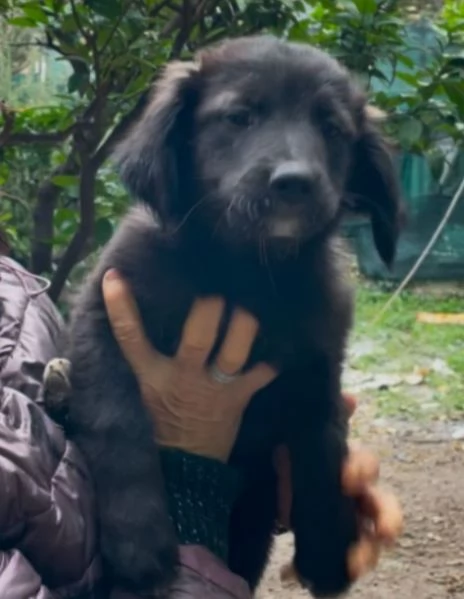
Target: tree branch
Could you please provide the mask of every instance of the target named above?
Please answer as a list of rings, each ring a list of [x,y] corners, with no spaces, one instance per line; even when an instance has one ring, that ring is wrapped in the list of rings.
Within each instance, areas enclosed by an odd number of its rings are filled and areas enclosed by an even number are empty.
[[[110,61],[110,69],[100,64],[100,57],[107,52],[118,29],[120,18],[109,31],[109,37],[98,47],[90,26],[79,13],[79,0],[71,0],[71,6],[78,31],[90,46],[93,53],[93,69],[96,76],[93,99],[79,118],[66,131],[53,133],[13,133],[10,129],[4,143],[11,145],[15,143],[55,143],[66,140],[71,134],[73,141],[72,148],[65,163],[53,172],[50,179],[39,187],[34,214],[34,237],[32,247],[32,271],[38,273],[51,271],[53,243],[53,217],[62,189],[52,183],[56,175],[80,175],[79,198],[80,226],[60,260],[49,291],[51,297],[55,302],[59,297],[73,268],[82,258],[93,235],[95,215],[95,187],[98,170],[110,155],[115,145],[124,135],[143,110],[148,92],[143,93],[134,107],[118,122],[107,136],[103,136],[103,126],[110,115],[105,115],[109,94],[116,90],[111,77],[114,72]],[[178,57],[187,43],[195,26],[204,19],[206,13],[212,12],[221,0],[176,0],[176,5],[170,0],[158,0],[149,16],[150,20],[156,17],[162,40],[174,38],[171,56]],[[50,34],[47,38],[47,45],[66,56],[59,46],[55,46],[53,38]],[[126,0],[129,8],[136,0]],[[67,59],[72,63],[72,55]]]
[[[181,13],[165,28],[161,35],[166,37],[171,35],[176,27],[180,27],[173,44],[169,59],[177,58],[188,40],[193,29],[197,23],[201,21],[208,4],[212,3],[213,7],[218,4],[218,0],[198,0],[193,7],[190,0],[184,0]]]
[[[8,108],[4,101],[0,101],[0,112],[4,122],[2,131],[0,133],[0,148],[20,144],[31,144],[36,143],[53,144],[65,141],[73,132],[76,126],[75,124],[67,128],[62,131],[33,133],[27,132],[19,132],[13,133],[14,125],[16,117],[16,112],[12,109]]]
[[[105,52],[112,40],[116,32],[120,26],[124,18],[132,6],[132,2],[130,0],[125,8],[121,12],[117,19],[116,19],[110,32],[107,39],[105,41],[102,46],[98,51],[102,54]]]
[[[137,103],[131,111],[124,116],[114,128],[110,135],[106,139],[99,147],[92,158],[92,162],[99,167],[109,158],[113,149],[118,142],[125,134],[132,124],[138,117],[141,113],[145,105],[148,94],[148,90],[142,94]],[[175,43],[181,47],[176,48],[177,53],[181,53],[182,47],[186,42],[191,31],[197,21],[201,16],[208,3],[211,0],[199,0],[193,8],[194,12],[194,17],[190,22],[188,30],[185,26],[182,36],[178,36]],[[177,14],[162,31],[161,37],[168,36],[180,23],[181,15]],[[166,6],[167,2],[162,2],[157,7],[157,14]],[[187,5],[189,0],[185,0]],[[187,17],[184,13],[184,19]]]
[[[175,5],[172,1],[168,0],[162,0],[150,11],[149,15],[151,19],[154,19],[160,15],[164,8],[167,8],[177,13],[181,10],[181,5]]]
[[[0,147],[5,147],[17,145],[40,143],[38,144],[54,144],[63,142],[72,134],[76,126],[74,125],[62,131],[49,133],[36,133],[22,132],[12,133],[4,138],[0,135]]]
[[[0,227],[0,255],[2,255],[6,256],[10,255],[11,249],[7,235]]]
[[[98,148],[92,157],[93,164],[99,167],[109,158],[115,146],[118,142],[123,137],[130,127],[140,115],[145,107],[148,95],[148,90],[142,94],[134,107],[128,113],[127,112],[115,126],[112,131]]]
[[[96,177],[98,170],[86,156],[85,148],[80,154],[81,164],[81,172],[79,192],[80,223],[78,229],[61,259],[52,280],[49,290],[49,295],[54,302],[57,302],[72,270],[81,258],[86,246],[87,242],[92,239],[95,217],[95,193]]]
[[[74,20],[77,28],[80,33],[85,41],[89,42],[89,36],[82,24],[76,5],[75,0],[70,0],[71,10],[73,17]]]
[[[102,86],[99,94],[88,106],[81,117],[76,119],[76,122],[67,128],[61,131],[51,132],[40,132],[36,133],[26,132],[11,132],[14,126],[15,116],[15,112],[7,107],[3,102],[0,102],[0,112],[3,116],[4,122],[4,126],[2,132],[0,132],[0,147],[10,147],[15,145],[36,144],[57,144],[65,141],[74,133],[79,129],[87,129],[91,130],[95,127],[94,122],[95,115],[101,112],[103,97],[107,92],[107,87]]]
[[[1,189],[0,190],[0,198],[4,198],[8,201],[13,202],[18,204],[23,208],[29,212],[30,208],[26,201],[21,198],[11,194]]]
[[[2,116],[4,121],[2,130],[0,132],[0,148],[4,146],[6,142],[10,137],[14,126],[15,116],[14,111],[7,107],[4,101],[0,101],[0,113]]]
[[[31,269],[36,274],[40,274],[46,272],[50,272],[52,268],[52,243],[54,231],[53,222],[56,204],[62,189],[53,183],[53,177],[60,175],[77,175],[79,172],[79,167],[77,163],[75,149],[73,149],[68,156],[67,160],[53,171],[50,178],[39,187],[37,194],[37,201],[33,213],[33,234],[31,254]]]

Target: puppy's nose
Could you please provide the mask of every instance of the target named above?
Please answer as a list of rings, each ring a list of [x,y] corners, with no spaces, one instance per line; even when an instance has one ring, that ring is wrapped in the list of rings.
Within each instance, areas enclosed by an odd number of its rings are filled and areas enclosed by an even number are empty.
[[[290,204],[298,204],[304,202],[317,185],[320,179],[320,172],[315,168],[300,162],[294,161],[288,161],[280,165],[275,169],[270,178],[270,186],[271,194],[276,200]]]

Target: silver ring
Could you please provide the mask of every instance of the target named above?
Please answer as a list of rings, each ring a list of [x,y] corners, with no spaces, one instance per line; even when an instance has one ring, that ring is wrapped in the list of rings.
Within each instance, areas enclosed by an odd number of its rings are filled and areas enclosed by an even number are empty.
[[[231,383],[238,378],[239,374],[229,374],[225,373],[219,369],[217,365],[213,363],[210,368],[210,374],[213,379],[217,382],[221,384],[225,384],[226,385]]]

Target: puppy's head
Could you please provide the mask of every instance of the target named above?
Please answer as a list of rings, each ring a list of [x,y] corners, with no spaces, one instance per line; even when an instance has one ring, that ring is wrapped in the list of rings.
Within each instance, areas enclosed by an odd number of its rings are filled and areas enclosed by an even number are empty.
[[[165,222],[195,222],[206,235],[216,236],[232,247],[303,245],[331,230],[345,209],[369,213],[371,218],[375,242],[382,259],[388,264],[392,263],[401,220],[401,202],[392,159],[367,107],[365,99],[345,70],[326,54],[306,45],[288,44],[269,37],[253,37],[230,41],[201,53],[194,62],[170,64],[156,87],[147,108],[117,152],[123,180],[134,194],[151,205]]]

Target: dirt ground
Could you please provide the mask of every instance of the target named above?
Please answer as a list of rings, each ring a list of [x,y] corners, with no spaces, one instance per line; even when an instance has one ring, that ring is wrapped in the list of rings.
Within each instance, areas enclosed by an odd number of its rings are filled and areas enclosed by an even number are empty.
[[[381,458],[383,483],[398,494],[403,504],[406,522],[405,532],[397,548],[384,557],[376,573],[366,578],[351,591],[350,596],[356,599],[425,599],[464,598],[464,423],[435,422],[430,424],[412,423],[389,420],[376,420],[368,406],[361,405],[353,426],[355,434],[376,451]],[[298,599],[309,596],[299,588],[284,588],[280,582],[279,569],[292,555],[292,540],[289,534],[279,538],[266,576],[257,595],[257,599]]]

